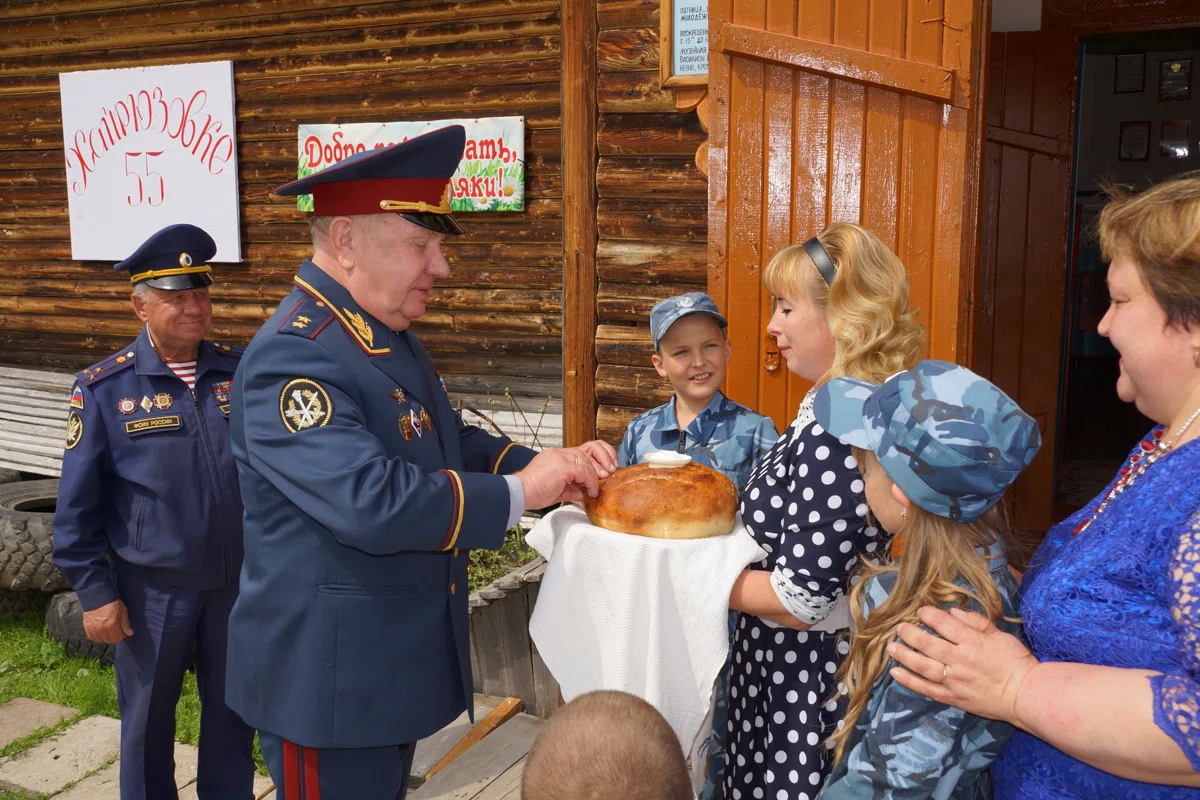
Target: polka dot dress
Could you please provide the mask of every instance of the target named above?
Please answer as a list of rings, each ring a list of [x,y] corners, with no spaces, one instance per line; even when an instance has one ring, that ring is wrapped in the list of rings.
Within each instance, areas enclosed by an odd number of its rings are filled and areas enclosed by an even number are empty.
[[[835,687],[833,676],[849,645],[838,642],[838,633],[802,632],[777,627],[757,617],[738,613],[733,643],[730,679],[727,751],[729,760],[724,787],[725,800],[814,800],[829,770],[825,741],[839,724],[843,709],[831,700]],[[822,619],[846,586],[848,573],[857,563],[859,553],[872,553],[882,545],[878,531],[867,526],[862,480],[849,448],[824,431],[812,418],[812,392],[805,399],[797,419],[752,474],[742,495],[741,515],[749,531],[767,552],[767,558],[750,568],[773,571],[789,598],[788,607],[806,622]]]

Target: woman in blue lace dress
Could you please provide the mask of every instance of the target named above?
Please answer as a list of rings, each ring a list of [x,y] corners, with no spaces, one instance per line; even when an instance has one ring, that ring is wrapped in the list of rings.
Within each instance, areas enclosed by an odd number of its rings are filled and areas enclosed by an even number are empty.
[[[899,628],[903,645],[890,645],[904,669],[896,668],[894,677],[906,687],[972,713],[1013,723],[1019,730],[991,771],[996,798],[1129,798],[1200,798],[1200,547],[1200,289],[1200,173],[1190,173],[1131,197],[1119,189],[1100,217],[1101,247],[1111,262],[1107,279],[1112,302],[1099,328],[1122,355],[1117,394],[1159,424],[1133,450],[1111,485],[1088,506],[1051,530],[1036,553],[1023,580],[1021,612],[1032,652],[976,615],[925,608],[918,615],[941,639],[908,624]]]

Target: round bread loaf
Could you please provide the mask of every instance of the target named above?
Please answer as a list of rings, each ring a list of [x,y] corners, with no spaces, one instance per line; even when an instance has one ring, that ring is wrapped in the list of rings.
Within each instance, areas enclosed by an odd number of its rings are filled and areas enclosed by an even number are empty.
[[[737,491],[732,481],[712,468],[692,462],[680,467],[657,467],[644,463],[618,469],[602,483],[599,494],[595,499],[585,496],[583,506],[592,524],[612,531],[662,539],[698,539],[728,534],[733,528],[737,506]]]

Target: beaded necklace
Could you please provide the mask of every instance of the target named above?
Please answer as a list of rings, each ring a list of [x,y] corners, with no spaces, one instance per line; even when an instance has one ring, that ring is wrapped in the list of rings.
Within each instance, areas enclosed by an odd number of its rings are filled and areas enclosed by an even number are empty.
[[[1102,513],[1114,498],[1120,494],[1148,469],[1148,467],[1172,449],[1178,439],[1200,415],[1199,407],[1188,419],[1176,434],[1167,442],[1161,442],[1163,429],[1156,429],[1151,436],[1140,442],[1140,452],[1134,454],[1129,465],[1122,468],[1119,478],[1090,517],[1077,525],[1073,532],[1073,536],[1078,536]]]

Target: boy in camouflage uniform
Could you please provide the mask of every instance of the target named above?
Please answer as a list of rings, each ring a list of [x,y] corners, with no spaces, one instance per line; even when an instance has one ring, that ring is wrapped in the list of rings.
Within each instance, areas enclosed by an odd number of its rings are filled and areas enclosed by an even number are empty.
[[[635,418],[629,425],[617,455],[621,467],[641,462],[649,452],[669,450],[689,455],[694,460],[724,473],[741,491],[758,461],[768,453],[780,436],[771,419],[728,399],[719,388],[725,377],[731,346],[724,333],[728,323],[707,293],[691,292],[661,301],[651,310],[650,325],[655,352],[651,362],[661,377],[670,379],[675,395],[670,401]],[[714,798],[724,776],[724,752],[722,738],[726,726],[728,669],[723,667],[719,676],[714,707],[714,733],[695,748],[697,763],[688,765],[707,778],[700,799]]]
[[[929,598],[916,596],[915,586],[934,582],[944,598],[948,582],[962,589],[958,596],[967,609],[990,615],[999,629],[1020,637],[1018,586],[1008,570],[1004,552],[1002,515],[990,511],[1041,447],[1038,425],[997,387],[963,367],[930,359],[892,377],[881,386],[842,377],[829,381],[816,394],[814,410],[818,423],[844,443],[859,449],[867,502],[882,527],[904,539],[902,556],[887,565],[867,567],[851,598],[857,630],[839,679],[855,678],[845,724],[853,726],[832,736],[841,757],[818,796],[821,800],[936,798],[940,800],[983,800],[991,796],[988,770],[1015,730],[1006,723],[978,717],[918,695],[897,683],[888,672],[896,663],[871,647],[894,640],[895,624],[912,616]]]

